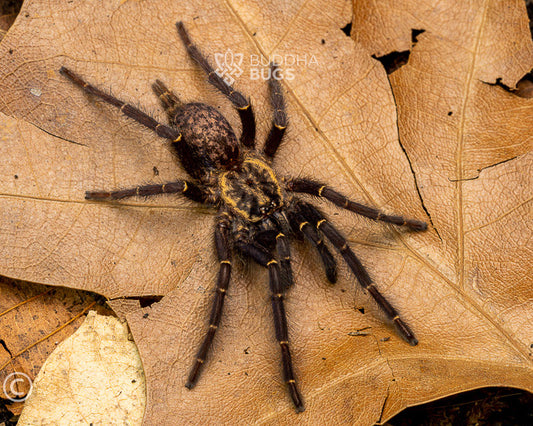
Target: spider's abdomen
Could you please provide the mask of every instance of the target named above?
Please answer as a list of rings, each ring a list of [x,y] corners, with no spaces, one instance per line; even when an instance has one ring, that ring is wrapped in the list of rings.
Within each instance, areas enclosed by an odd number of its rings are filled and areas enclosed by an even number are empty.
[[[283,201],[283,197],[279,183],[275,174],[268,164],[257,158],[251,157],[244,160],[239,170],[222,173],[219,179],[222,200],[235,212],[242,217],[249,221],[254,222],[260,221],[266,216],[272,213],[282,205]]]
[[[201,180],[210,174],[209,170],[228,169],[239,161],[239,144],[234,132],[229,123],[216,109],[208,105],[200,103],[189,103],[178,109],[173,121],[181,132],[183,138],[173,145],[178,152],[185,170],[193,177]]]

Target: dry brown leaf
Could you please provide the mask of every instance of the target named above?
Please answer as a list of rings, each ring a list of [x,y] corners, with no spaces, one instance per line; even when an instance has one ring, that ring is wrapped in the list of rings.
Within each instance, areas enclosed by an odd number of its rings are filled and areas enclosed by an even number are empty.
[[[13,23],[15,19],[16,15],[0,15],[0,40],[1,40]]]
[[[406,48],[413,28],[424,31],[413,48],[407,65],[391,75],[391,83],[398,106],[400,139],[409,155],[424,204],[443,241],[439,251],[444,264],[452,267],[449,272],[439,267],[452,289],[463,298],[471,310],[479,311],[504,337],[517,358],[531,366],[533,309],[531,236],[532,232],[533,100],[520,98],[493,84],[499,81],[511,88],[533,67],[533,50],[524,3],[518,0],[486,2],[476,9],[461,1],[449,1],[438,6],[429,1],[404,2],[399,9],[394,1],[380,2],[379,7],[370,4],[354,9],[354,38],[364,43],[372,54],[381,55]],[[383,417],[388,418],[398,409],[390,404],[384,408]],[[533,383],[529,377],[527,383],[530,390]],[[379,23],[370,17],[381,16]]]
[[[490,103],[503,89],[485,85],[486,104],[462,103],[465,92],[451,93],[440,106],[460,102],[446,132],[423,116],[405,119],[424,99],[417,92],[401,97],[398,90],[411,90],[418,80],[397,81],[413,62],[392,76],[405,152],[398,142],[395,102],[384,70],[360,44],[355,44],[339,30],[349,19],[350,3],[314,1],[279,4],[235,1],[163,6],[155,2],[104,3],[96,10],[91,2],[68,4],[51,11],[41,0],[29,3],[0,46],[0,101],[4,133],[0,156],[9,160],[0,165],[0,273],[40,282],[94,290],[114,299],[123,296],[166,295],[161,302],[137,311],[123,308],[142,356],[148,382],[147,424],[182,422],[233,422],[319,421],[369,424],[411,405],[475,387],[499,384],[531,389],[532,377],[528,338],[531,334],[530,252],[511,241],[526,242],[531,234],[531,187],[527,141],[531,141],[531,126],[504,130],[509,124]],[[172,27],[177,19],[185,21],[198,44],[211,55],[231,51],[245,55],[307,55],[308,63],[295,66],[295,79],[283,81],[292,127],[275,163],[276,170],[295,176],[314,175],[362,202],[423,219],[422,199],[436,229],[417,235],[370,222],[324,205],[324,209],[347,235],[376,282],[416,332],[421,344],[413,349],[399,339],[374,304],[359,288],[343,266],[337,286],[327,286],[314,252],[296,243],[294,265],[298,283],[286,297],[294,359],[308,411],[296,417],[280,378],[279,350],[275,344],[265,273],[258,268],[238,267],[229,291],[224,320],[216,338],[213,354],[197,387],[189,392],[182,386],[204,331],[216,269],[212,246],[212,211],[173,197],[123,202],[120,207],[83,201],[84,190],[128,186],[149,181],[162,182],[184,176],[163,141],[106,106],[89,99],[56,72],[65,64],[91,81],[164,119],[149,84],[160,77],[183,98],[217,105],[238,129],[238,119],[227,101],[205,83],[205,76],[189,61]],[[469,89],[489,74],[469,72],[464,81],[462,49],[446,49],[445,74],[426,66],[414,78],[430,77],[442,86],[457,81]],[[259,119],[259,140],[264,140],[270,121],[266,82],[249,78],[250,63],[245,62],[237,87],[252,97]],[[458,146],[458,128],[476,132],[476,139],[483,140],[483,118],[499,130],[491,137],[494,154],[479,158]],[[506,69],[514,70],[511,77],[500,75],[509,87],[531,63],[530,57],[515,54]],[[486,69],[505,60],[487,62],[487,49],[476,49],[468,70]],[[515,106],[512,94],[503,109],[531,116],[531,102]],[[509,148],[517,159],[481,172],[478,179],[465,182],[476,171],[507,158]],[[486,29],[476,40],[492,36],[497,19],[466,26]],[[437,46],[425,59],[443,59]],[[368,335],[352,335],[367,326]],[[463,32],[452,29],[448,39]],[[364,315],[353,307],[365,307]]]
[[[0,277],[0,338],[2,345],[0,349],[0,384],[5,386],[7,394],[2,394],[3,398],[21,399],[30,390],[30,384],[25,377],[17,374],[25,374],[29,380],[34,380],[41,367],[46,359],[59,343],[75,331],[83,321],[85,312],[90,308],[105,312],[104,308],[95,301],[95,295],[76,290],[64,288],[55,288],[41,285],[26,283]],[[14,414],[19,414],[23,404],[16,402],[9,407]],[[20,382],[15,379],[24,377]],[[10,391],[14,389],[15,395]]]
[[[7,0],[0,3],[0,41],[11,26],[16,18],[17,14],[20,9],[22,2],[21,0],[17,0],[11,1]]]
[[[128,327],[116,318],[98,315],[95,311],[90,311],[85,321],[75,333],[59,345],[46,361],[38,375],[17,425],[127,424],[132,425],[141,424],[145,403],[145,380],[141,363],[136,346],[128,337]]]

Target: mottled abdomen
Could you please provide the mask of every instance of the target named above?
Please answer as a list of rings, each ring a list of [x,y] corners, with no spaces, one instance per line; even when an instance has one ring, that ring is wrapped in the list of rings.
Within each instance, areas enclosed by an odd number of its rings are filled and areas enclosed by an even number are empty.
[[[277,179],[272,169],[264,162],[257,158],[246,158],[243,162],[239,170],[227,172],[222,174],[219,179],[219,184],[223,201],[234,211],[239,215],[252,222],[257,222],[272,213],[282,205],[283,201],[281,190]]]
[[[173,145],[178,152],[184,167],[188,174],[195,178],[203,180],[208,178],[210,170],[220,169],[228,169],[238,162],[239,156],[239,145],[233,130],[227,120],[213,107],[200,103],[189,103],[178,109],[173,122],[181,132],[183,138]]]

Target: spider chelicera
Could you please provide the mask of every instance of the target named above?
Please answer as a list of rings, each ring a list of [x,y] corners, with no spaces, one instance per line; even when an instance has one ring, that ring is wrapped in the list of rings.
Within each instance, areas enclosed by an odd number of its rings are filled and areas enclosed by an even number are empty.
[[[360,284],[369,292],[395,326],[402,338],[412,345],[417,345],[417,339],[392,306],[377,289],[366,270],[348,245],[346,240],[314,205],[297,197],[293,193],[304,193],[327,199],[335,205],[366,217],[419,231],[427,230],[427,224],[421,221],[385,214],[373,208],[352,201],[323,183],[303,178],[280,177],[272,168],[271,164],[284,135],[288,122],[280,83],[275,77],[276,65],[272,64],[269,85],[271,102],[274,114],[270,130],[262,151],[256,149],[255,140],[256,126],[252,107],[247,99],[219,76],[191,40],[182,22],[175,25],[189,55],[207,73],[209,82],[224,94],[237,110],[242,124],[242,131],[239,141],[226,119],[214,107],[201,103],[183,103],[158,79],[152,87],[167,113],[171,126],[162,124],[138,109],[96,88],[65,67],[60,68],[60,72],[85,91],[120,109],[122,113],[155,132],[159,136],[170,140],[182,165],[193,180],[180,180],[111,191],[88,191],[85,196],[86,200],[103,201],[118,200],[126,197],[178,193],[196,202],[207,204],[218,210],[214,235],[216,250],[220,264],[209,327],[189,375],[186,387],[191,389],[197,382],[220,321],[225,297],[230,280],[232,251],[236,249],[268,270],[276,338],[280,347],[284,379],[297,412],[305,410],[292,367],[286,316],[283,301],[285,292],[293,283],[289,236],[304,237],[315,247],[322,261],[327,279],[334,284],[337,278],[336,261],[324,241],[323,236],[327,238],[344,259]]]

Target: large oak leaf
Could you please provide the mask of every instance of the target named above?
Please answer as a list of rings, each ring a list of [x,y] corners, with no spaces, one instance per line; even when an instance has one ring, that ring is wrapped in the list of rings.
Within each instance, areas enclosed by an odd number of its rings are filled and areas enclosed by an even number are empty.
[[[217,106],[238,130],[238,119],[228,102],[205,83],[205,75],[189,60],[174,30],[174,21],[183,19],[197,44],[210,56],[230,50],[245,57],[237,88],[251,97],[258,115],[258,141],[264,140],[271,119],[265,80],[252,78],[253,58],[279,57],[283,69],[295,71],[282,82],[292,126],[274,164],[280,174],[317,177],[362,202],[422,219],[429,213],[433,226],[427,233],[417,235],[369,221],[321,204],[349,239],[379,287],[415,331],[421,343],[413,349],[399,339],[370,298],[362,292],[343,265],[337,286],[327,285],[314,251],[295,243],[294,267],[297,283],[286,297],[293,355],[308,410],[296,419],[367,424],[389,416],[406,406],[470,388],[495,384],[531,388],[531,293],[527,278],[530,255],[515,241],[527,242],[531,235],[530,192],[524,167],[532,164],[522,148],[513,161],[488,169],[493,157],[480,164],[464,154],[466,129],[475,129],[482,135],[483,125],[468,127],[472,119],[493,116],[493,122],[508,125],[493,109],[492,103],[477,105],[470,94],[481,77],[474,74],[486,50],[467,48],[476,60],[465,65],[461,49],[443,50],[445,43],[426,45],[434,50],[414,77],[404,67],[392,79],[396,103],[382,65],[371,58],[368,50],[339,31],[349,19],[350,3],[314,1],[277,4],[269,2],[201,2],[162,7],[158,2],[105,3],[95,9],[92,2],[69,3],[52,10],[41,0],[28,3],[0,46],[0,103],[3,129],[0,200],[0,273],[21,279],[93,290],[114,299],[126,296],[165,295],[161,302],[126,314],[147,372],[148,404],[145,420],[149,423],[210,421],[275,422],[295,417],[282,382],[269,305],[266,274],[260,268],[237,265],[214,350],[198,386],[191,392],[182,386],[204,331],[216,272],[212,240],[213,211],[173,197],[128,200],[115,206],[84,201],[84,190],[131,186],[147,182],[163,182],[185,176],[164,141],[107,106],[89,98],[57,73],[64,64],[101,87],[165,120],[149,84],[160,77],[186,101],[199,100]],[[447,95],[461,106],[439,120],[455,120],[455,139],[423,115],[410,117],[424,98],[414,88],[421,77],[433,78],[438,85],[458,81],[468,90]],[[494,22],[481,19],[475,27],[478,42],[492,33]],[[531,103],[517,106],[509,93],[509,108],[531,116]],[[504,92],[499,87],[483,86],[485,98]],[[423,50],[425,40],[434,41],[428,28],[416,47]],[[500,138],[494,144],[498,153],[509,140]],[[445,57],[447,74],[434,70]],[[530,56],[523,56],[520,67],[531,66]],[[301,58],[295,65],[285,63],[292,57]],[[487,168],[473,177],[466,172]]]
[[[533,100],[521,98],[494,83],[501,82],[511,89],[533,67],[533,50],[524,3],[518,1],[484,1],[475,7],[467,2],[453,1],[437,4],[431,1],[405,2],[400,7],[393,1],[380,2],[379,6],[367,4],[354,9],[354,38],[364,44],[371,53],[379,56],[411,48],[412,30],[422,31],[412,49],[408,64],[391,75],[391,83],[398,108],[400,140],[408,153],[426,209],[443,242],[438,251],[452,269],[448,283],[471,309],[481,313],[506,340],[510,349],[514,349],[516,359],[531,365],[533,305],[531,236],[532,230]],[[383,411],[386,418],[397,408],[389,404]],[[531,388],[530,375],[525,383]],[[506,380],[497,381],[493,384],[505,384]],[[510,369],[505,379],[513,375]],[[484,357],[474,351],[473,356]]]

